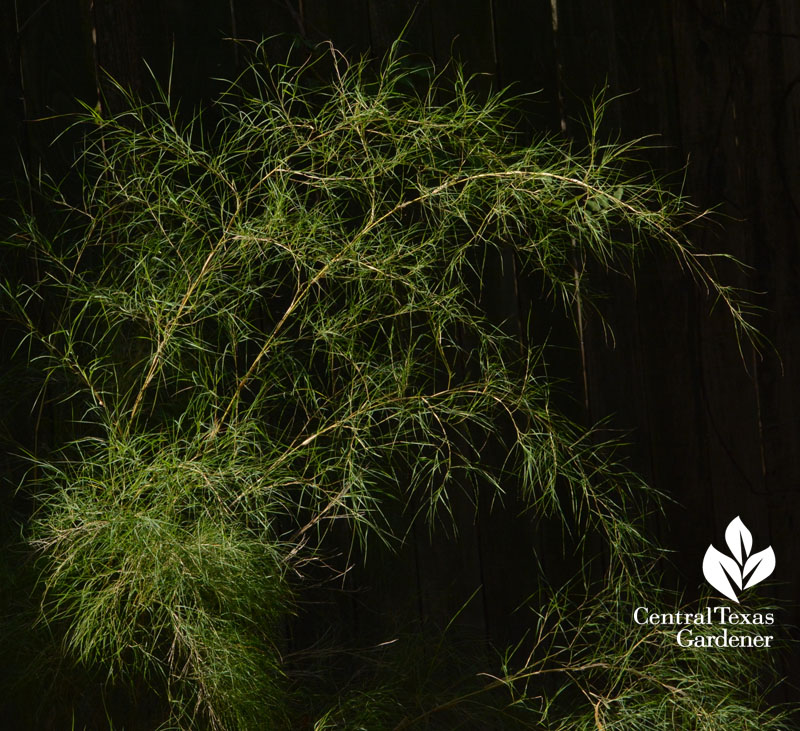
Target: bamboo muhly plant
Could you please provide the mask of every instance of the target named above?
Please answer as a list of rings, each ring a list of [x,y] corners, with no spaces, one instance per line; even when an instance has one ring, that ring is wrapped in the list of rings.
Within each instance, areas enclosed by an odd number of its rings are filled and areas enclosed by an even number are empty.
[[[409,66],[394,49],[378,69],[366,62],[350,63],[331,50],[299,68],[256,59],[207,112],[187,119],[167,97],[147,105],[120,89],[128,108],[114,116],[88,108],[78,123],[89,130],[76,170],[83,184],[78,202],[48,189],[57,210],[44,222],[22,215],[4,248],[20,265],[2,282],[3,306],[15,351],[7,370],[10,396],[36,417],[31,442],[13,447],[27,456],[21,554],[36,591],[28,625],[15,632],[36,652],[21,652],[35,669],[14,678],[19,694],[48,693],[57,718],[19,709],[33,725],[144,728],[410,728],[677,729],[785,729],[782,713],[760,707],[757,681],[766,657],[678,651],[633,624],[620,608],[653,601],[676,606],[650,573],[657,553],[642,530],[641,507],[657,505],[658,496],[616,461],[612,445],[559,415],[552,402],[545,337],[532,326],[521,338],[488,319],[481,305],[480,284],[485,258],[510,253],[521,272],[539,278],[552,304],[570,313],[585,272],[574,267],[576,258],[624,268],[642,248],[661,247],[725,302],[738,326],[749,328],[735,293],[718,283],[708,260],[695,254],[684,232],[695,211],[652,178],[627,172],[637,143],[591,143],[584,149],[549,137],[525,140],[512,125],[513,100],[503,93],[478,98],[457,66],[440,75]],[[575,580],[555,589],[542,578],[540,595],[530,601],[531,633],[483,669],[451,682],[457,662],[448,658],[448,682],[436,682],[436,672],[414,674],[410,643],[387,646],[375,667],[342,685],[287,660],[286,628],[308,582],[345,540],[353,561],[369,560],[368,543],[402,544],[413,521],[445,524],[457,493],[518,493],[529,507],[524,521],[562,526],[576,539]],[[592,558],[587,545],[606,547]]]

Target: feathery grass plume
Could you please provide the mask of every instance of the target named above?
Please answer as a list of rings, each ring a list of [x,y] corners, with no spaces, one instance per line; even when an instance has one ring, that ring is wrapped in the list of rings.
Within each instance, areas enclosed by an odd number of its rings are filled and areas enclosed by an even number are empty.
[[[513,99],[502,93],[481,100],[457,65],[445,75],[410,67],[394,48],[378,70],[367,62],[349,63],[332,49],[301,66],[268,64],[258,51],[246,72],[215,102],[213,127],[203,111],[187,119],[166,98],[148,105],[124,92],[129,108],[113,116],[88,108],[79,123],[90,129],[77,169],[84,185],[78,203],[50,192],[61,213],[45,225],[28,215],[4,247],[36,265],[2,281],[3,308],[19,335],[15,358],[27,363],[31,412],[40,414],[23,488],[36,505],[23,535],[36,556],[41,605],[36,631],[52,633],[51,654],[88,675],[114,724],[129,724],[145,707],[150,728],[504,728],[732,728],[787,729],[781,715],[759,706],[759,689],[736,679],[759,675],[768,658],[761,654],[680,653],[629,623],[631,601],[677,606],[650,571],[657,554],[642,530],[642,510],[657,507],[659,496],[616,461],[613,446],[558,414],[551,402],[545,334],[531,327],[521,340],[487,318],[481,303],[482,262],[494,252],[510,252],[519,268],[543,278],[553,302],[569,311],[584,273],[573,268],[574,255],[622,268],[643,247],[661,246],[727,303],[737,325],[749,332],[742,303],[691,247],[684,228],[698,213],[652,178],[625,172],[637,143],[602,143],[593,137],[587,150],[547,136],[527,141],[512,126]],[[556,591],[543,575],[529,637],[485,667],[444,635],[420,655],[411,637],[386,647],[343,686],[335,672],[315,678],[287,659],[285,623],[302,598],[310,570],[322,570],[344,535],[364,561],[372,540],[398,546],[414,520],[445,521],[464,489],[496,495],[518,491],[538,525],[564,526],[577,580]],[[59,677],[62,718],[95,725],[67,668]]]

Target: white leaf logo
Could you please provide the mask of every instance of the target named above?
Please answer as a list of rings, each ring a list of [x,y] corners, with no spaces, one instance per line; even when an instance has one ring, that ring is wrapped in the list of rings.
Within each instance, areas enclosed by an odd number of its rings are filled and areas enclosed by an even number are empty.
[[[726,529],[725,534],[726,542],[732,554],[741,566],[743,560],[743,548],[745,556],[749,555],[752,547],[752,535],[737,515],[730,523]]]
[[[769,547],[751,555],[753,539],[750,532],[738,516],[728,524],[725,533],[725,539],[733,558],[717,550],[713,545],[709,545],[703,560],[703,572],[707,581],[723,595],[738,603],[738,597],[734,586],[740,590],[747,589],[769,577],[774,570],[776,561],[773,549]]]
[[[722,594],[738,603],[738,597],[730,582],[731,577],[741,589],[741,572],[739,566],[733,559],[709,545],[703,561],[703,572],[708,582]]]
[[[773,549],[770,547],[750,556],[745,563],[743,570],[743,579],[749,575],[744,590],[760,582],[773,573],[775,567],[776,561]]]

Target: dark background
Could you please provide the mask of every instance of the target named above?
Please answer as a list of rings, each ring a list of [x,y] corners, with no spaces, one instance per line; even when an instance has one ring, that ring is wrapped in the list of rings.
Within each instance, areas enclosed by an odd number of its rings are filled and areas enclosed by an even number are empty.
[[[187,108],[211,98],[221,85],[213,78],[232,78],[243,63],[245,49],[230,41],[286,34],[272,45],[277,59],[293,39],[311,46],[329,38],[340,50],[380,56],[404,28],[408,49],[442,64],[454,52],[487,89],[514,84],[517,92],[539,92],[526,103],[528,127],[579,136],[587,100],[607,84],[609,96],[625,94],[608,107],[605,128],[624,139],[654,134],[650,163],[658,170],[680,172],[672,178],[699,207],[717,206],[716,225],[699,229],[694,239],[699,250],[730,252],[751,268],[743,272],[722,271],[730,283],[753,290],[753,302],[765,309],[756,322],[771,344],[758,355],[745,343],[740,350],[729,319],[675,266],[654,257],[642,262],[635,285],[601,272],[595,285],[610,294],[600,305],[615,333],[612,342],[594,316],[587,319],[582,354],[573,332],[550,332],[552,342],[572,345],[559,360],[560,375],[574,380],[580,420],[588,424],[612,414],[612,426],[629,432],[631,465],[676,502],[654,527],[677,570],[678,582],[689,598],[699,594],[702,555],[711,541],[722,549],[724,526],[739,514],[753,533],[755,550],[772,545],[778,558],[773,587],[760,590],[786,604],[781,623],[798,623],[800,544],[800,307],[798,220],[800,196],[800,6],[793,0],[647,0],[557,0],[557,23],[548,0],[7,0],[2,9],[0,144],[4,198],[13,196],[13,177],[42,166],[57,176],[66,171],[74,153],[75,135],[66,134],[53,143],[80,99],[94,107],[103,91],[115,100],[103,70],[141,94],[153,88],[152,73],[170,92]],[[449,615],[479,586],[479,597],[469,604],[461,619],[501,643],[521,594],[519,576],[533,568],[512,565],[516,545],[532,539],[513,519],[514,505],[474,521],[471,512],[458,517],[459,540],[431,539],[421,530],[389,572],[380,570],[360,579],[368,590],[338,617],[356,636],[404,596],[421,618]],[[500,295],[490,306],[511,315],[520,304]],[[800,663],[790,657],[784,670],[798,682]],[[520,301],[538,296],[520,285]]]

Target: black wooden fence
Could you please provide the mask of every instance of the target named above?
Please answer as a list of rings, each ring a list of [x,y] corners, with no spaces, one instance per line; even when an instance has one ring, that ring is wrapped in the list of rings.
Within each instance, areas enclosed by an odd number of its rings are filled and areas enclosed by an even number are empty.
[[[676,501],[660,526],[662,544],[674,550],[682,584],[691,596],[702,582],[702,554],[735,515],[743,515],[759,545],[772,544],[777,557],[775,596],[792,604],[784,619],[798,623],[800,544],[800,330],[800,6],[793,0],[605,0],[154,0],[5,0],[2,11],[2,104],[0,142],[5,194],[12,193],[11,177],[40,164],[57,173],[69,164],[70,137],[50,145],[79,99],[94,106],[107,82],[104,71],[141,93],[152,87],[151,73],[188,106],[213,94],[213,78],[232,78],[241,63],[241,48],[226,38],[253,39],[288,33],[311,44],[328,40],[343,51],[380,55],[403,29],[408,49],[442,63],[453,53],[495,88],[513,84],[519,92],[538,92],[527,105],[531,127],[572,134],[590,96],[608,84],[608,95],[625,94],[609,106],[606,126],[627,138],[655,134],[652,164],[665,170],[679,170],[686,162],[685,191],[699,207],[719,206],[718,224],[697,235],[699,248],[729,252],[753,268],[729,275],[732,283],[750,288],[763,312],[757,323],[774,346],[757,355],[747,345],[740,351],[729,322],[684,273],[654,257],[641,268],[635,289],[609,276],[602,284],[611,294],[602,307],[616,335],[611,343],[593,318],[586,323],[584,358],[575,350],[564,364],[579,385],[585,380],[587,422],[613,414],[613,426],[630,430],[633,466]],[[507,571],[516,543],[530,538],[497,517],[473,526],[468,515],[458,547],[444,551],[419,535],[414,560],[401,565],[390,579],[372,576],[373,612],[397,598],[387,585],[414,586],[420,613],[433,612],[443,577],[455,576],[462,587],[483,586],[482,601],[471,604],[465,620],[498,636],[518,597]],[[786,670],[800,678],[800,662]]]

